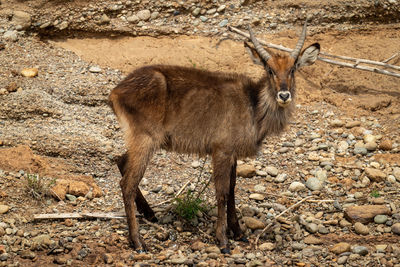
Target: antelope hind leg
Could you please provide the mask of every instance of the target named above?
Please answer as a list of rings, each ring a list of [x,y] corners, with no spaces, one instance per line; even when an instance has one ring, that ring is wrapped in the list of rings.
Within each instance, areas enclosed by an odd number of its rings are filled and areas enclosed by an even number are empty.
[[[120,182],[124,203],[129,231],[129,239],[132,246],[139,251],[146,250],[145,244],[139,234],[137,221],[135,211],[135,200],[138,194],[138,186],[144,174],[147,164],[152,153],[152,145],[151,137],[144,135],[135,135],[134,141],[132,141],[129,145],[127,160],[124,171],[124,175]]]
[[[141,192],[139,187],[138,186],[137,194],[135,200],[138,212],[142,214],[143,214],[146,219],[152,222],[157,222],[157,219],[154,212],[146,200]],[[129,154],[125,153],[117,160],[117,165],[121,174],[122,178],[125,174],[126,164],[128,159],[128,155]]]

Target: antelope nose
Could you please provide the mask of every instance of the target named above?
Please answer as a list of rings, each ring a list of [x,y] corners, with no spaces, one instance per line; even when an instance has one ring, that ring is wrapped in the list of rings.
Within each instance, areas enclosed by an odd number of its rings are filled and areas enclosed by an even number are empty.
[[[279,91],[278,96],[281,100],[286,101],[290,98],[290,92],[280,92]]]

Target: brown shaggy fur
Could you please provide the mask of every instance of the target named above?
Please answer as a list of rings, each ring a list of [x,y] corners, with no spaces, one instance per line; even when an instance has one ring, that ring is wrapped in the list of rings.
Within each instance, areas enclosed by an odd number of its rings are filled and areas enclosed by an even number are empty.
[[[124,131],[128,151],[119,162],[119,167],[123,176],[121,186],[129,227],[130,240],[135,248],[144,248],[144,244],[139,235],[135,212],[135,199],[139,211],[143,212],[148,219],[155,219],[153,212],[140,192],[138,186],[151,156],[157,149],[163,148],[170,151],[212,156],[213,172],[218,209],[216,236],[225,253],[229,251],[226,233],[228,226],[236,239],[244,238],[235,212],[234,190],[236,179],[236,159],[255,155],[265,136],[281,132],[285,127],[292,112],[293,100],[284,108],[277,103],[277,93],[283,90],[295,95],[295,86],[294,71],[296,60],[288,56],[273,55],[266,65],[266,71],[259,81],[254,81],[243,75],[214,72],[177,66],[157,65],[142,67],[129,74],[110,94],[110,103]]]

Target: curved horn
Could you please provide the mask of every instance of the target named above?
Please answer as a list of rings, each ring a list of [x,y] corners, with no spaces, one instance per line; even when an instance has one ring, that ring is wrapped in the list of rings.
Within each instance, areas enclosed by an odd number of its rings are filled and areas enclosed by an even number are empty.
[[[299,55],[304,44],[306,36],[307,21],[306,21],[303,27],[301,35],[296,46],[294,50],[292,51],[291,56],[292,57],[296,59]]]
[[[257,39],[256,39],[252,30],[250,26],[248,26],[248,28],[250,36],[251,41],[253,44],[257,52],[266,63],[271,57],[271,56],[261,45]]]

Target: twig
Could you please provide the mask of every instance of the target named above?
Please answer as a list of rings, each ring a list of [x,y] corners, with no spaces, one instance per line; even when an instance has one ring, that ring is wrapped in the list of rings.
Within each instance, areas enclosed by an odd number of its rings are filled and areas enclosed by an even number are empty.
[[[382,66],[386,68],[391,68],[396,70],[400,70],[400,66],[393,65],[382,62],[375,61],[364,59],[358,59],[349,57],[332,55],[327,53],[320,52],[320,55],[324,55],[324,57],[318,56],[318,60],[331,64],[366,71],[368,71],[400,78],[400,74],[395,72],[388,71],[381,69],[372,67],[364,66],[359,66],[358,64],[362,63],[366,64]],[[285,47],[281,45],[271,44],[273,43],[267,43],[261,40],[260,39],[260,44],[272,48],[288,52],[292,52],[293,50]],[[229,26],[228,28],[229,30],[245,37],[249,39],[249,34],[246,33],[234,27]],[[326,57],[330,57],[348,60],[356,63],[341,62],[326,58]]]
[[[398,56],[400,55],[400,52],[398,52],[394,54],[390,57],[382,61],[382,62],[386,63]]]
[[[257,250],[258,246],[258,244],[257,246],[260,237],[267,231],[272,227],[272,225],[276,223],[277,219],[290,210],[293,209],[299,205],[303,202],[313,197],[312,195],[305,198],[304,198],[298,202],[294,204],[285,210],[281,212],[281,213],[274,217],[273,221],[265,227],[262,231],[257,237],[255,241],[255,246]]]
[[[112,219],[118,219],[125,218],[126,216],[124,212],[117,212],[105,213],[101,212],[87,213],[83,212],[85,213],[62,213],[42,214],[37,214],[33,215],[35,220],[57,219],[78,219],[91,218]]]

